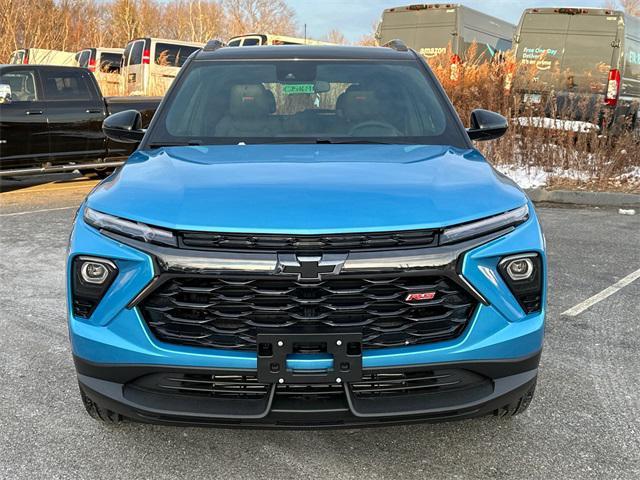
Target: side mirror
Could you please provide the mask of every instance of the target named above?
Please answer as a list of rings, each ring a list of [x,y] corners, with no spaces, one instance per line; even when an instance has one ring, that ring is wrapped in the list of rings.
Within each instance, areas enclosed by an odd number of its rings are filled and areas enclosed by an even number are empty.
[[[142,127],[142,118],[140,112],[136,110],[127,110],[110,115],[104,120],[102,126],[103,133],[110,139],[118,142],[129,143],[139,143],[142,139],[146,131]]]
[[[11,95],[11,89],[10,85],[6,84],[0,84],[0,104],[6,104],[11,103],[12,100]]]
[[[476,109],[471,114],[471,127],[466,130],[471,140],[476,140],[480,141],[497,139],[505,134],[508,128],[508,120],[503,116],[494,112],[482,109]]]

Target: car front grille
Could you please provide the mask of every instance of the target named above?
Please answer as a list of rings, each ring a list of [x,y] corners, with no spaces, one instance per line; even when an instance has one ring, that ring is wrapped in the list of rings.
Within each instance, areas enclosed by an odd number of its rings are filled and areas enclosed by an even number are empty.
[[[171,276],[153,290],[139,305],[144,318],[154,335],[160,340],[170,343],[241,350],[256,350],[256,333],[291,333],[343,331],[361,332],[365,349],[421,344],[455,338],[463,331],[477,303],[463,288],[448,277],[435,274],[373,274],[364,276],[351,274],[315,281],[297,281],[293,276],[277,275],[256,277]],[[433,299],[420,301],[407,301],[408,293],[433,293]]]
[[[248,234],[197,232],[178,232],[179,247],[198,250],[260,250],[285,252],[302,251],[345,251],[375,249],[386,249],[436,246],[438,242],[438,231],[431,229],[405,231],[344,234],[306,235]]]

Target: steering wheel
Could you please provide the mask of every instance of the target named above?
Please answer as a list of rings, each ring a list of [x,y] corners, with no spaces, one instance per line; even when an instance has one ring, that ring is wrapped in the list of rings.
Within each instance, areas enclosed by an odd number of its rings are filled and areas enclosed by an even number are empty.
[[[392,134],[388,136],[404,136],[397,128],[390,124],[385,122],[379,121],[364,121],[352,127],[348,133],[349,136],[368,136],[366,135],[356,135],[354,134],[360,130],[371,128],[380,128],[388,131]],[[379,134],[375,134],[376,136]]]

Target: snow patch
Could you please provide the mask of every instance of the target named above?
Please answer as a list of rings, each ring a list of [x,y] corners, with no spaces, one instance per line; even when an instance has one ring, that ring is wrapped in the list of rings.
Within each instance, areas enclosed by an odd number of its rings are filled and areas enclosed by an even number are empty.
[[[529,126],[539,128],[544,128],[585,133],[593,131],[598,131],[601,129],[596,125],[589,122],[568,120],[556,119],[544,117],[519,117],[512,120],[522,126],[526,127]]]

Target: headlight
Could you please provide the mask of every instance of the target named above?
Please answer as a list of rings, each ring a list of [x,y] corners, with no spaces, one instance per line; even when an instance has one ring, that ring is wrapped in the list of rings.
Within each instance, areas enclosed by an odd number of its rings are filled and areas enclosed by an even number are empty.
[[[529,211],[528,204],[518,208],[495,216],[445,229],[441,235],[440,240],[440,244],[447,244],[469,239],[500,230],[508,227],[517,225],[527,220],[529,216]]]
[[[167,230],[147,225],[143,223],[127,220],[114,216],[102,213],[87,207],[84,210],[84,221],[88,224],[98,229],[102,229],[147,242],[173,246],[177,245],[176,238],[172,232]]]

